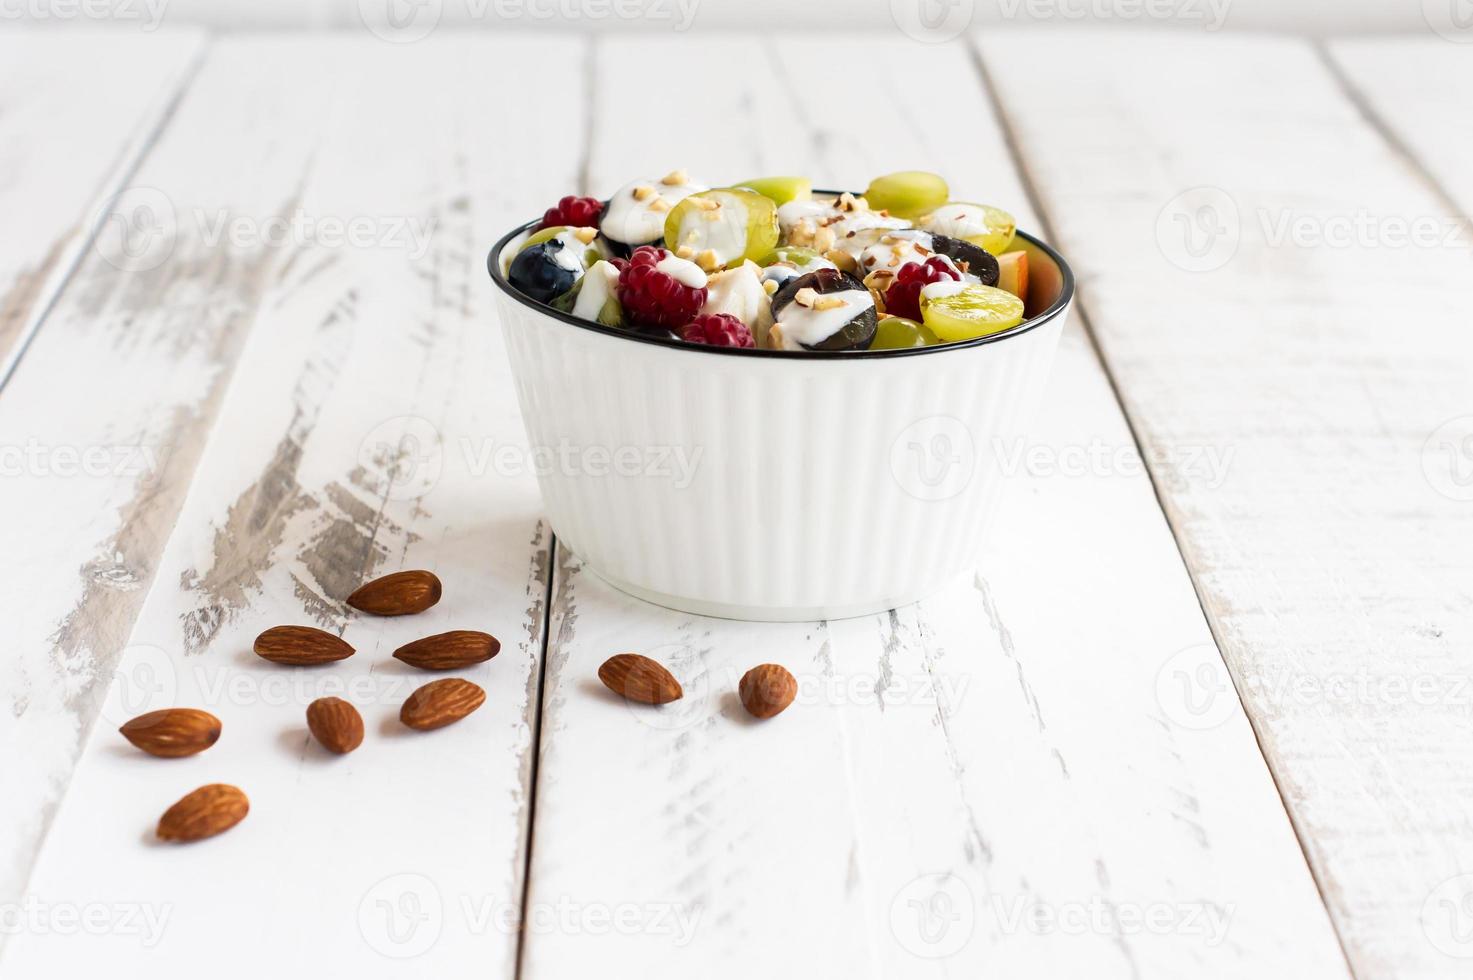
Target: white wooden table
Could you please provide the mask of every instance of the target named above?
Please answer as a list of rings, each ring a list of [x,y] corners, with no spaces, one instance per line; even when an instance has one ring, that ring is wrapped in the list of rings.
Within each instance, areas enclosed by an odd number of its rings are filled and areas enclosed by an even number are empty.
[[[813,73],[835,56],[834,37],[590,39],[443,33],[403,46],[369,37],[29,34],[0,32],[0,439],[4,535],[0,830],[0,976],[702,977],[1452,978],[1473,973],[1473,249],[1465,222],[1473,206],[1473,47],[1438,38],[1327,43],[1186,33],[1001,33],[936,46],[878,33],[844,45],[851,58],[903,60],[926,84],[893,86],[860,112]],[[500,231],[569,192],[597,193],[678,164],[715,179],[794,171],[840,187],[915,165],[947,173],[957,196],[1008,204],[1072,258],[1082,297],[1028,455],[1016,460],[1004,515],[974,581],[912,607],[858,620],[768,626],[702,619],[638,603],[604,585],[553,539],[531,473],[493,460],[524,440],[482,261]],[[504,640],[500,656],[466,674],[490,692],[481,712],[429,738],[400,735],[396,707],[418,681],[387,652],[433,628],[486,628]],[[206,845],[159,847],[150,836],[161,809],[196,784],[235,782],[253,801],[246,823]],[[175,703],[209,708],[226,734],[209,753],[166,763],[140,756],[115,735],[127,716]],[[437,570],[447,598],[425,617],[368,623],[341,601],[360,579],[406,566]],[[337,670],[285,676],[249,653],[256,632],[284,621],[322,624],[361,649]],[[597,664],[627,649],[671,663],[688,696],[666,710],[633,712],[596,685]],[[304,733],[303,707],[318,694],[345,693],[364,707],[369,740],[354,756],[330,759]],[[748,724],[732,693],[742,670],[759,661],[784,662],[801,680],[798,703],[774,723]],[[672,114],[722,122],[689,141],[642,104],[655,78],[706,78],[716,64],[726,82],[668,90]]]

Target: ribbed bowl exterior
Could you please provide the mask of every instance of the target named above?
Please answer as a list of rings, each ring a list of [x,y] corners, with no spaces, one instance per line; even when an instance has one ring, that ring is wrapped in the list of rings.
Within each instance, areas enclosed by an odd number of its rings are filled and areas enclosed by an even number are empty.
[[[567,324],[498,292],[503,328],[530,443],[540,453],[539,484],[554,533],[593,570],[627,592],[677,609],[742,619],[797,620],[863,615],[917,600],[974,566],[1002,484],[1000,469],[1037,405],[1068,310],[1029,331],[986,345],[916,356],[856,360],[735,357],[635,342]]]

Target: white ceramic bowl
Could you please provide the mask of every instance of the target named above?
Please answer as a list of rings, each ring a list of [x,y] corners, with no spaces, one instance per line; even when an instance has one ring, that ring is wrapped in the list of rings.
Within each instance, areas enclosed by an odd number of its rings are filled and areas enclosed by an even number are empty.
[[[1060,255],[1022,232],[1017,244],[1030,252],[1029,320],[1004,333],[943,347],[825,354],[695,347],[602,327],[552,310],[512,290],[501,271],[500,252],[531,223],[498,241],[488,260],[542,494],[556,538],[611,584],[644,600],[695,613],[740,619],[793,621],[858,616],[916,601],[972,569],[982,553],[1002,482],[1000,463],[1026,432],[1073,300],[1073,276]]]

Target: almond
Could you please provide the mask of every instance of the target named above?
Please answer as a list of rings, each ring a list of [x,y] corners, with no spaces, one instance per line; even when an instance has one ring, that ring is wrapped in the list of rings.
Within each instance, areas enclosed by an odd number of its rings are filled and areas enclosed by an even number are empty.
[[[202,710],[186,708],[169,708],[146,713],[130,720],[118,730],[132,744],[150,755],[167,758],[185,757],[203,751],[213,745],[220,736],[222,728],[220,720],[211,714]]]
[[[355,649],[339,637],[316,628],[299,626],[279,626],[266,630],[257,637],[254,644],[255,653],[265,659],[276,663],[292,665],[317,665],[341,660],[353,655]]]
[[[635,653],[622,653],[609,658],[598,669],[598,677],[611,690],[627,699],[650,704],[664,704],[679,699],[683,693],[681,686],[675,678],[666,668],[650,658]]]
[[[739,694],[742,703],[750,714],[761,719],[770,718],[780,713],[791,704],[797,694],[797,683],[792,674],[784,667],[774,664],[763,664],[746,671],[739,684]]]
[[[158,823],[157,835],[161,840],[185,842],[208,838],[231,828],[244,819],[249,810],[249,800],[239,788],[225,784],[211,784],[196,789],[178,801],[165,812]]]
[[[461,668],[489,660],[499,652],[501,643],[493,636],[483,632],[464,630],[457,630],[425,637],[398,648],[392,656],[412,666],[428,670],[445,670]]]
[[[467,716],[485,703],[485,691],[478,685],[460,678],[447,678],[426,684],[412,693],[401,708],[400,719],[407,727],[418,730],[431,730],[446,726]]]
[[[432,572],[421,570],[410,570],[393,573],[366,583],[351,594],[346,601],[349,606],[364,612],[382,616],[395,616],[415,614],[426,610],[438,603],[442,595],[441,581]]]
[[[339,754],[349,753],[361,745],[364,737],[364,725],[361,715],[351,703],[336,697],[323,697],[314,701],[308,706],[306,714],[308,728],[319,743],[332,752]]]

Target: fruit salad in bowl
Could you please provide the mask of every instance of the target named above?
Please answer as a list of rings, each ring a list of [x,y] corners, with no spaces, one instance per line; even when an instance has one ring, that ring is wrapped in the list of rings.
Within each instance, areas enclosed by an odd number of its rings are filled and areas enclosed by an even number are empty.
[[[768,177],[712,187],[676,170],[627,183],[606,200],[571,195],[499,240],[487,260],[533,458],[555,462],[536,471],[543,501],[557,541],[613,586],[652,602],[695,613],[756,620],[809,620],[870,614],[916,600],[964,577],[987,548],[989,523],[1006,481],[1006,467],[1045,388],[1049,367],[1072,302],[1073,279],[1064,259],[992,204],[955,199],[944,178],[918,170],[876,177],[862,193],[815,190],[804,177]]]
[[[713,189],[678,169],[661,177],[632,180],[606,200],[566,195],[536,222],[503,239],[490,261],[492,277],[515,294],[579,321],[637,338],[733,350],[798,353],[866,353],[939,347],[1002,335],[1047,312],[1047,304],[1030,300],[1030,254],[1037,255],[1038,242],[1018,234],[1013,216],[993,205],[952,200],[947,181],[935,174],[913,170],[877,177],[862,194],[814,191],[807,177],[765,177]]]

